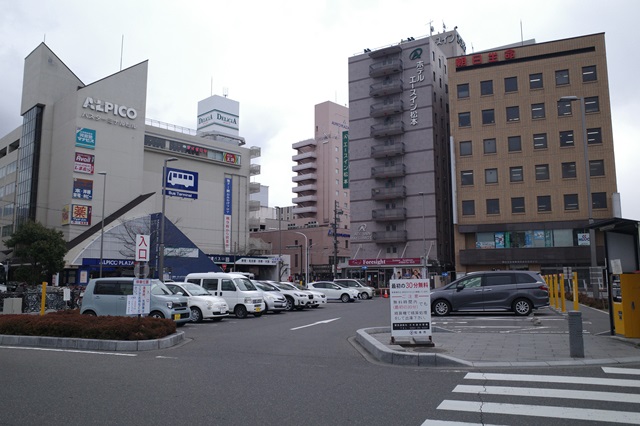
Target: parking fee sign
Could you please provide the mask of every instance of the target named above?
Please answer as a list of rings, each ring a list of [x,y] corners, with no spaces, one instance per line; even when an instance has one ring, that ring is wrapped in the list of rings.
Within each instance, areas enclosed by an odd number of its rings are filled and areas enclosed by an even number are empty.
[[[133,294],[127,296],[127,303],[126,314],[149,314],[150,310],[151,279],[135,279],[133,283]]]
[[[137,234],[136,237],[135,256],[135,260],[139,262],[149,262],[149,246],[150,236],[148,235]]]
[[[429,281],[426,279],[401,279],[390,281],[391,330],[392,338],[399,337],[431,337],[432,334],[431,325],[430,292]]]

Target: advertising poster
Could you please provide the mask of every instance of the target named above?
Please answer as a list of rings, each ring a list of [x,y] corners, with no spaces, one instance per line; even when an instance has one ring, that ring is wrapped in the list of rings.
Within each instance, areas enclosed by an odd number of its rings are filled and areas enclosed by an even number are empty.
[[[78,127],[76,130],[76,146],[89,149],[95,149],[96,135],[96,131],[92,129]]]
[[[61,225],[69,225],[70,223],[71,209],[71,205],[67,204],[62,207],[61,221]]]
[[[232,182],[231,178],[225,178],[224,197],[224,231],[224,248],[226,252],[231,252],[231,226],[232,204]]]
[[[71,212],[70,225],[76,225],[89,226],[91,222],[91,216],[92,206],[72,204],[71,208]]]
[[[73,192],[72,197],[77,199],[90,200],[92,199],[92,192],[93,182],[92,180],[75,178],[73,180]]]
[[[429,280],[424,278],[416,279],[398,279],[390,280],[391,331],[392,338],[401,337],[431,337],[432,333],[431,326],[431,314],[430,291]]]
[[[95,156],[92,154],[88,154],[76,152],[75,155],[74,168],[74,172],[89,174],[93,174],[94,170]]]

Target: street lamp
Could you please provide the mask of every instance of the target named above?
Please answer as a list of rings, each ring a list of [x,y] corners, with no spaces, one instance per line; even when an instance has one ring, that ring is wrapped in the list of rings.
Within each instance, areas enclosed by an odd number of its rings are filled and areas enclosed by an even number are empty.
[[[305,238],[305,254],[306,252],[305,259],[305,263],[306,267],[305,270],[305,286],[308,285],[309,281],[309,260],[308,243],[308,239],[306,235],[300,232],[294,231],[294,233],[301,235]]]
[[[589,225],[593,225],[592,198],[591,189],[590,172],[588,152],[588,144],[586,123],[585,110],[585,102],[583,97],[571,96],[562,96],[559,101],[570,102],[579,101],[581,110],[582,138],[583,142],[584,164],[585,168],[586,184],[587,197],[588,219]],[[589,230],[590,244],[590,260],[593,267],[597,266],[596,250],[595,231],[591,226]]]
[[[282,281],[282,266],[283,262],[282,259],[282,240],[281,219],[281,208],[277,206],[275,208],[277,212],[278,218],[279,244],[279,249],[278,270],[278,281]]]
[[[165,216],[166,184],[167,179],[166,174],[167,162],[178,161],[178,158],[171,157],[164,160],[162,175],[162,207],[161,216],[160,233],[158,267],[158,278],[164,283],[164,256],[165,246],[164,242]]]
[[[99,175],[103,175],[103,182],[102,213],[101,228],[100,251],[99,276],[101,279],[103,275],[103,258],[104,236],[104,231],[105,209],[106,183],[107,172],[103,171],[98,173]]]

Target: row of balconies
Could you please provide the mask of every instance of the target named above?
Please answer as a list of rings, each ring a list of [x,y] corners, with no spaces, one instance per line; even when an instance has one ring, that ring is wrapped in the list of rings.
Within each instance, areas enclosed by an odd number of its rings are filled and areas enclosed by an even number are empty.
[[[386,166],[377,166],[371,168],[371,176],[374,178],[382,179],[396,177],[401,177],[406,175],[406,168],[404,164],[396,164],[398,165]]]
[[[380,77],[392,74],[397,74],[403,70],[403,63],[401,59],[397,58],[386,58],[385,60],[376,62],[369,66],[369,77]]]
[[[371,147],[371,157],[375,158],[392,157],[402,155],[405,153],[405,147],[404,143],[401,142],[390,145],[379,145]]]
[[[392,121],[394,120],[390,120],[381,124],[372,125],[370,128],[370,137],[376,138],[396,135],[403,134],[405,130],[404,127],[404,122],[400,120]]]
[[[371,192],[371,196],[373,200],[382,200],[397,199],[401,199],[406,197],[406,186],[399,186],[397,187],[388,187],[372,188]]]
[[[372,219],[376,221],[392,221],[405,220],[407,213],[407,208],[394,208],[392,209],[377,209],[372,211]]]
[[[397,114],[402,113],[404,108],[402,100],[392,100],[394,101],[383,102],[377,103],[370,106],[370,116],[374,118],[378,118]]]

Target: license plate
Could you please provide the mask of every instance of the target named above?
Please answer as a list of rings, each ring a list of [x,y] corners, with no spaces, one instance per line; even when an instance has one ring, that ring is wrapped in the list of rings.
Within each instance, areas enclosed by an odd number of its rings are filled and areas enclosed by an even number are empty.
[[[256,307],[255,310],[255,312],[260,312],[261,308],[260,307]]]
[[[173,317],[174,320],[179,320],[180,318],[180,314],[174,314]]]

